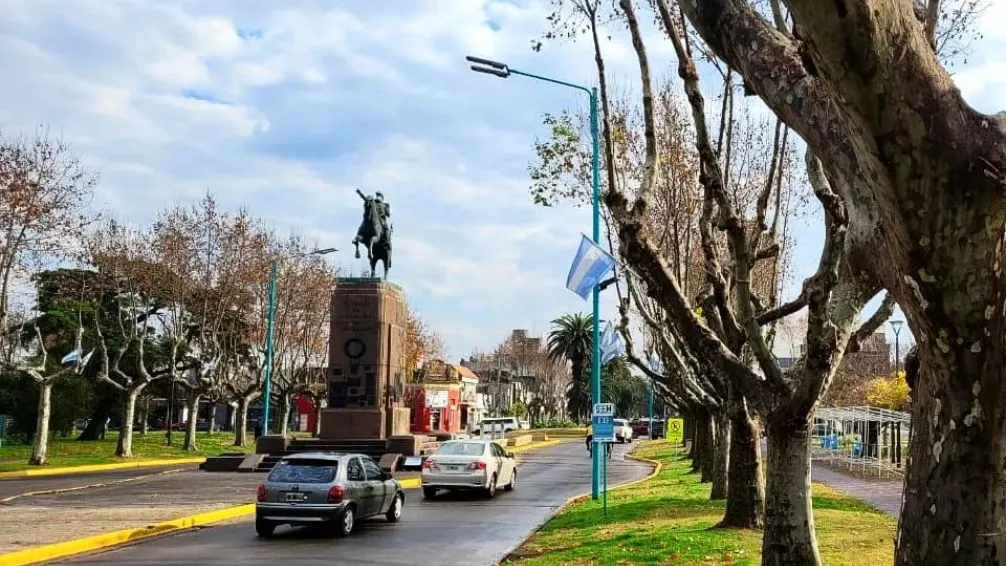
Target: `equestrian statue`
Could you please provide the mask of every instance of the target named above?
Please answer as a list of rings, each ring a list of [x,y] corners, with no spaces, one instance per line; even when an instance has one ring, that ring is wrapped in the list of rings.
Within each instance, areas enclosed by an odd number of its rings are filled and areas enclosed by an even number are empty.
[[[371,277],[376,277],[376,265],[379,260],[383,263],[383,278],[387,280],[387,273],[391,266],[391,254],[392,250],[391,237],[393,230],[390,220],[390,205],[385,201],[382,192],[377,192],[372,196],[365,195],[360,189],[356,189],[357,193],[364,202],[364,208],[363,219],[356,236],[352,242],[355,248],[355,257],[360,258],[359,246],[363,244],[366,248],[371,270]]]

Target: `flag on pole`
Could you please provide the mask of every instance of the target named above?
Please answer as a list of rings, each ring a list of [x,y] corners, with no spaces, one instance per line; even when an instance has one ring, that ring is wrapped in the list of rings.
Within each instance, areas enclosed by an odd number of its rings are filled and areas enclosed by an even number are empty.
[[[593,289],[601,280],[615,266],[615,258],[609,253],[600,247],[585,235],[583,235],[579,248],[574,258],[567,277],[567,288],[586,300]]]
[[[649,354],[649,360],[650,369],[655,373],[663,375],[663,366],[662,362],[660,358],[654,351]]]
[[[616,331],[611,322],[609,320],[601,340],[601,364],[605,365],[611,361],[625,353],[625,346],[624,341],[620,333]]]

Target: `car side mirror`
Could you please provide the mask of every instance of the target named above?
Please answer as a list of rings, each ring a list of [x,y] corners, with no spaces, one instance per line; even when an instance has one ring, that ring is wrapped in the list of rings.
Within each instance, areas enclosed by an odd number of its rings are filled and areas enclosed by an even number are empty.
[[[514,452],[507,452],[507,457],[512,459],[516,457]]]

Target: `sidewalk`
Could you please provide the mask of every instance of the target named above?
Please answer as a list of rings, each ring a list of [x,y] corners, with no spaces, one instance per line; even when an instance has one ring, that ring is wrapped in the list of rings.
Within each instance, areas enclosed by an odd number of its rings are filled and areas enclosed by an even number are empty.
[[[848,495],[870,504],[895,518],[899,518],[902,497],[903,485],[900,480],[877,479],[873,480],[863,479],[834,470],[819,462],[812,462],[812,480],[826,484]]]

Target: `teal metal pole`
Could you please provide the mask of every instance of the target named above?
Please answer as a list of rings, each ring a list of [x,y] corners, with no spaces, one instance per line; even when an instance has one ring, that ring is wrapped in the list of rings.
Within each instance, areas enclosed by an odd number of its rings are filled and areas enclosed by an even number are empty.
[[[590,90],[590,109],[592,144],[592,220],[593,240],[595,244],[600,245],[600,178],[598,92],[596,86]],[[600,322],[599,318],[600,310],[600,289],[596,286],[592,290],[593,312],[592,329],[593,333],[592,344],[592,397],[594,406],[601,402],[600,339]],[[592,499],[596,501],[598,497],[599,481],[599,470],[601,463],[601,450],[593,450],[592,475]]]
[[[271,391],[274,349],[274,330],[276,303],[276,289],[278,273],[278,263],[275,259],[271,264],[270,270],[267,325],[265,371],[263,391],[263,435],[269,435]]]

